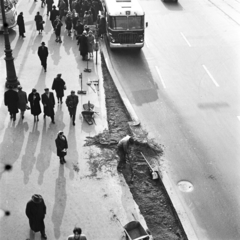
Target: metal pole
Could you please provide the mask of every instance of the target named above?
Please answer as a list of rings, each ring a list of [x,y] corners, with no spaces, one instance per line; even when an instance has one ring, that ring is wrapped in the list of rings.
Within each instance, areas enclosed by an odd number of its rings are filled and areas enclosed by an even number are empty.
[[[0,0],[1,4],[1,7],[3,24],[5,45],[5,54],[6,68],[7,76],[6,80],[7,80],[5,84],[6,88],[12,87],[15,88],[20,84],[16,75],[16,73],[14,63],[14,59],[12,55],[12,50],[10,44],[9,38],[8,25],[6,21],[5,11],[4,4],[4,0]]]

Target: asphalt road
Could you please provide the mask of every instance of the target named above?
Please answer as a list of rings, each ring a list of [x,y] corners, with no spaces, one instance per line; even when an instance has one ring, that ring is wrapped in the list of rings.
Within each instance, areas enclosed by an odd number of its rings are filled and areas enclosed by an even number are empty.
[[[167,174],[178,196],[198,239],[221,240],[240,239],[240,199],[239,195],[240,187],[239,161],[240,145],[240,121],[239,97],[240,87],[239,82],[240,70],[239,65],[240,51],[240,2],[235,0],[224,1],[210,0],[198,1],[180,0],[178,4],[169,2],[165,4],[159,0],[140,1],[146,13],[146,20],[149,26],[146,30],[146,45],[141,51],[133,51],[123,50],[111,52],[110,57],[106,61],[111,61],[124,90],[140,120],[143,127],[148,131],[149,135],[165,146],[165,154],[162,168]],[[190,192],[182,192],[178,183],[183,180],[190,182],[192,187]]]

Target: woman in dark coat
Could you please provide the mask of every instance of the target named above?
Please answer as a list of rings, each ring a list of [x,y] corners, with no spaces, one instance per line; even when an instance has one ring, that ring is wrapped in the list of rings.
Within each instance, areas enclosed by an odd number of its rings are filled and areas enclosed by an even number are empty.
[[[84,33],[80,36],[79,41],[80,45],[79,47],[80,55],[82,56],[82,60],[87,60],[88,50],[88,45],[87,32],[85,31],[82,32]]]
[[[68,145],[67,140],[64,134],[63,135],[63,131],[59,131],[59,132],[56,139],[55,140],[56,145],[57,149],[57,156],[59,156],[60,162],[60,164],[62,164],[66,163],[65,158],[63,157],[65,157],[67,153]]]
[[[103,36],[106,32],[106,21],[105,17],[101,17],[100,19],[99,30],[99,37],[103,37]]]
[[[70,11],[67,15],[65,20],[66,28],[68,32],[68,36],[71,36],[72,24],[72,15]]]
[[[39,34],[43,32],[41,31],[45,28],[43,28],[43,22],[44,24],[43,19],[39,12],[37,12],[37,16],[36,14],[34,21],[35,19],[36,24],[36,28],[38,32],[39,30]]]
[[[23,11],[22,13],[21,11],[17,18],[17,24],[19,27],[19,34],[22,38],[26,37],[24,35],[25,31],[25,27],[23,15]]]
[[[65,82],[61,77],[61,74],[57,74],[57,75],[56,79],[55,77],[52,85],[52,90],[55,90],[57,96],[58,102],[59,104],[59,100],[60,101],[62,105],[62,97],[64,96]]]
[[[28,101],[30,102],[31,112],[31,113],[34,117],[34,121],[39,121],[38,115],[42,114],[41,113],[40,101],[40,99],[41,101],[40,96],[36,89],[32,89],[32,93],[30,93],[28,97]]]
[[[29,224],[32,231],[37,232],[39,232],[40,230],[43,239],[47,239],[47,237],[45,233],[45,227],[44,220],[46,213],[46,206],[43,199],[41,195],[37,194],[35,194],[31,197],[33,198],[27,203],[25,212],[29,220]]]

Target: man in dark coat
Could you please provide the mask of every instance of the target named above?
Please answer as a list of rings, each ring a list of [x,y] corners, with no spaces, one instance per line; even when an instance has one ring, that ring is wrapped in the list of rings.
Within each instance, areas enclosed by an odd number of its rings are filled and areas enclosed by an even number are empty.
[[[79,100],[78,101],[78,97],[79,96],[75,95],[75,91],[71,91],[71,95],[67,96],[66,103],[67,106],[69,111],[70,116],[72,119],[73,124],[75,127],[75,121],[76,111]]]
[[[43,18],[38,11],[34,19],[36,23],[36,30],[39,31],[39,34],[42,33],[43,28],[44,30],[43,26],[43,22],[44,24]]]
[[[56,8],[56,6],[53,6],[53,9],[50,14],[50,20],[52,24],[53,29],[54,27],[54,21],[55,21],[57,16],[59,16],[59,12]]]
[[[48,17],[50,12],[51,14],[53,3],[54,5],[54,1],[52,0],[46,0],[47,8],[47,15]]]
[[[55,100],[54,96],[52,92],[49,92],[49,88],[44,88],[45,92],[46,93],[42,94],[42,103],[44,107],[44,118],[46,118],[46,116],[52,117],[51,118],[53,124],[55,123],[54,121],[54,117],[55,113],[54,112]]]
[[[79,39],[80,46],[79,47],[81,57],[82,55],[82,60],[87,60],[88,52],[88,43],[87,36],[87,32],[84,30],[82,35],[81,35]]]
[[[25,27],[23,15],[23,11],[22,13],[21,11],[17,18],[17,24],[19,27],[19,36],[22,36],[20,37],[25,38],[24,34],[25,32]]]
[[[59,132],[56,139],[55,140],[56,145],[57,149],[57,156],[59,156],[60,162],[60,164],[62,164],[66,163],[65,158],[63,157],[65,157],[67,153],[68,145],[66,137],[63,132],[64,131],[59,131]]]
[[[29,220],[29,224],[32,231],[35,232],[41,232],[41,236],[43,239],[47,239],[47,237],[45,233],[45,227],[44,220],[46,213],[46,206],[43,199],[41,195],[37,194],[35,194],[31,197],[33,198],[27,203],[26,208],[26,214]]]
[[[16,119],[16,113],[18,113],[18,103],[19,99],[18,94],[16,91],[14,91],[12,87],[9,87],[9,91],[8,89],[4,94],[4,102],[5,104],[8,108],[8,110],[10,114],[11,120],[12,118],[14,122]]]
[[[65,82],[61,77],[62,74],[57,74],[57,75],[56,79],[55,77],[52,85],[52,90],[55,90],[57,96],[58,102],[59,104],[59,100],[60,101],[62,105],[62,98],[64,95],[65,86]]]
[[[38,55],[40,59],[41,63],[41,64],[43,67],[46,73],[47,65],[48,49],[45,45],[45,42],[42,42],[41,46],[38,48]]]
[[[30,102],[31,113],[34,117],[34,122],[37,121],[39,121],[38,115],[42,114],[41,113],[40,98],[40,96],[36,89],[33,88],[31,93],[30,93],[28,97],[28,101]]]

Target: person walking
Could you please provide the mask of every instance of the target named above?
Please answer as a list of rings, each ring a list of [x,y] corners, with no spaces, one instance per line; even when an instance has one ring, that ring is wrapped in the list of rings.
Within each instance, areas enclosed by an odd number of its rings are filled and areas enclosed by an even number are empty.
[[[27,37],[24,35],[25,31],[25,25],[23,16],[23,12],[20,12],[20,13],[17,18],[17,24],[19,27],[19,36],[21,36],[23,38]]]
[[[73,230],[73,235],[68,236],[68,239],[66,240],[87,240],[86,236],[83,234],[82,233],[82,229],[79,227],[75,227]]]
[[[43,9],[46,4],[45,0],[40,0],[42,1],[41,5],[41,9],[42,7]]]
[[[35,88],[33,88],[31,93],[30,93],[28,97],[28,101],[30,102],[31,113],[34,117],[34,122],[39,120],[38,116],[40,115],[42,111],[41,112],[40,99],[41,101],[40,96],[39,94]]]
[[[60,15],[60,20],[62,20],[62,17],[65,16],[65,13],[67,10],[68,9],[64,0],[59,0],[58,6]]]
[[[50,12],[51,13],[54,2],[53,0],[46,0],[47,8],[47,15],[48,17]]]
[[[87,58],[88,52],[88,45],[87,36],[87,32],[84,30],[82,35],[79,38],[78,44],[80,45],[79,47],[80,55],[82,56],[82,60],[87,60],[88,56]]]
[[[19,108],[21,112],[21,116],[23,120],[24,118],[24,114],[26,110],[27,102],[28,104],[27,95],[25,91],[22,91],[22,86],[19,85],[18,88],[18,99],[19,97],[18,104],[18,110]]]
[[[56,39],[55,41],[57,42],[62,43],[61,36],[61,28],[63,24],[62,23],[59,16],[57,16],[54,22],[54,27],[55,31]]]
[[[54,21],[55,21],[57,16],[59,16],[59,11],[57,10],[55,5],[53,5],[50,15],[50,20],[52,24],[52,26],[55,32]]]
[[[57,150],[57,156],[58,156],[60,160],[60,164],[62,164],[66,163],[65,158],[66,154],[67,156],[68,143],[66,137],[63,132],[64,131],[59,131],[56,140],[55,138],[55,142]]]
[[[38,55],[40,59],[41,63],[41,64],[43,67],[46,73],[47,69],[47,61],[48,53],[48,49],[45,45],[45,42],[42,42],[40,47],[38,49]]]
[[[87,35],[88,49],[89,57],[92,58],[93,58],[93,51],[94,39],[95,39],[93,34],[91,30],[90,29],[88,36]]]
[[[119,162],[117,167],[117,171],[118,169],[119,171],[126,162],[126,158],[127,158],[129,153],[129,149],[130,145],[134,144],[134,140],[131,136],[127,135],[128,136],[123,137],[119,142],[117,146],[117,153],[119,157]]]
[[[29,220],[30,229],[34,232],[40,232],[43,239],[47,239],[47,236],[45,232],[45,227],[44,220],[46,213],[46,206],[44,201],[41,195],[37,194],[34,194],[29,202],[27,203],[25,212]]]
[[[76,38],[78,41],[77,45],[81,44],[80,43],[80,38],[84,30],[84,26],[79,18],[76,25],[76,36],[77,34]]]
[[[48,115],[51,119],[53,124],[55,124],[54,117],[55,113],[54,112],[55,100],[54,96],[52,92],[49,92],[49,88],[45,88],[45,93],[41,96],[43,107],[44,105],[44,120]]]
[[[44,22],[42,17],[38,11],[34,19],[36,23],[36,30],[39,31],[39,35],[40,33],[41,35],[43,28],[44,30],[43,25],[45,22]]]
[[[15,90],[14,92],[12,85],[11,87],[10,85],[9,90],[7,90],[4,94],[4,101],[5,105],[8,107],[9,114],[10,112],[10,117],[14,122],[16,119],[16,115],[18,112],[18,103],[19,99],[18,94]]]
[[[67,13],[65,21],[67,32],[68,30],[68,36],[71,36],[72,24],[73,26],[72,21],[72,16],[71,12],[68,12],[68,15]]]
[[[75,121],[76,111],[79,100],[78,101],[78,97],[79,96],[75,95],[75,91],[72,90],[71,93],[71,95],[67,96],[66,103],[67,106],[69,111],[70,117],[72,118],[72,122],[75,127]]]
[[[55,90],[58,101],[59,104],[59,101],[62,105],[62,98],[64,95],[64,91],[66,87],[65,85],[65,81],[61,78],[62,74],[57,74],[57,76],[58,77],[54,78],[52,86],[52,90]]]

